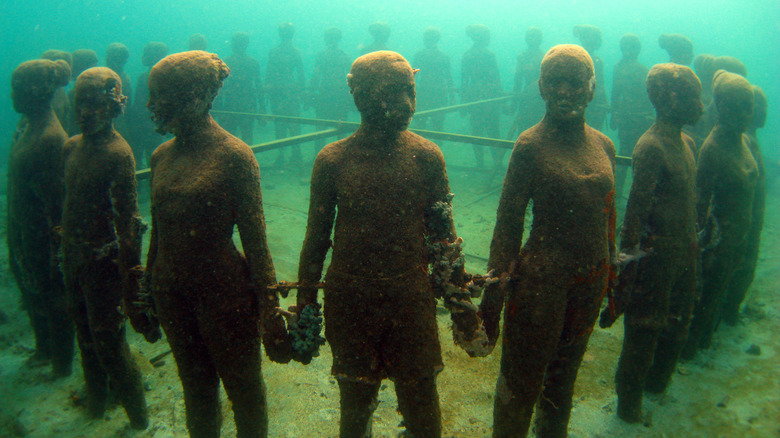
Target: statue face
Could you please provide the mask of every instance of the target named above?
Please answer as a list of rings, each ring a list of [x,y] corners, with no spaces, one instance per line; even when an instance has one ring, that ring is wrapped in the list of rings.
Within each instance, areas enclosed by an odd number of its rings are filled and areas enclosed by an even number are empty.
[[[179,127],[179,120],[177,106],[177,102],[152,83],[150,83],[150,96],[147,107],[152,114],[152,119],[156,126],[156,131],[160,133],[176,133]]]
[[[673,101],[674,105],[673,109],[674,115],[686,125],[693,125],[699,120],[703,112],[703,105],[700,98],[701,92],[701,87],[687,86],[676,91]]]
[[[83,134],[88,135],[97,133],[110,128],[112,121],[116,114],[115,108],[117,104],[104,89],[97,87],[85,87],[77,90],[75,101],[75,110],[78,124]]]
[[[571,62],[566,64],[565,68],[554,68],[546,72],[539,80],[540,93],[546,103],[547,115],[556,120],[574,120],[583,118],[588,104],[593,98],[595,87],[595,82],[593,74],[585,65]]]
[[[753,100],[745,97],[734,99],[724,99],[718,106],[719,117],[718,118],[720,123],[729,129],[741,132],[745,132],[750,125],[753,115]]]
[[[389,131],[402,131],[408,127],[416,107],[416,97],[414,77],[412,70],[406,71],[395,70],[386,75],[382,75],[367,85],[362,97],[365,101],[362,113],[365,120],[373,125],[380,126]]]

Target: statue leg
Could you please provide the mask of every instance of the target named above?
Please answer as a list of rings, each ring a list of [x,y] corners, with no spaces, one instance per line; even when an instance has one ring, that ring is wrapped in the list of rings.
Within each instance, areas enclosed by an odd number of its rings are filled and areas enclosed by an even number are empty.
[[[521,438],[527,435],[535,404],[544,384],[545,374],[548,364],[554,354],[564,325],[566,304],[566,289],[552,285],[542,279],[529,277],[514,286],[505,309],[502,353],[500,370],[494,402],[493,438]]]
[[[186,412],[186,424],[191,438],[216,438],[220,437],[221,417],[219,398],[219,378],[210,354],[201,335],[198,317],[193,309],[194,305],[191,291],[184,291],[172,288],[168,290],[155,291],[155,302],[158,308],[159,318],[174,356],[183,388]]]
[[[399,379],[395,380],[395,385],[400,411],[404,419],[404,423],[408,431],[416,438],[441,438],[441,413],[436,383],[436,375],[418,380],[407,380]]]
[[[367,438],[371,437],[371,418],[378,404],[377,397],[380,385],[379,383],[364,383],[352,381],[345,379],[339,379],[338,381],[340,392],[340,406],[341,410],[340,419],[340,438]]]
[[[542,393],[537,404],[535,425],[536,436],[548,438],[563,438],[567,436],[568,424],[572,407],[572,400],[575,380],[599,311],[603,291],[606,284],[606,276],[601,276],[585,283],[579,284],[568,290],[565,311],[564,325],[557,340],[557,346],[553,356],[546,368]]]

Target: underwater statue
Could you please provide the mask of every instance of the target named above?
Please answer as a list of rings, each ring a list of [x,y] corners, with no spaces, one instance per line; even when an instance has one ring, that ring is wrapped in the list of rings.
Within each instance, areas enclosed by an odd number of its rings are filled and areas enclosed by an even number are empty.
[[[128,74],[124,70],[126,64],[130,56],[128,48],[123,43],[111,43],[107,49],[106,56],[106,66],[118,74],[122,82],[122,94],[127,97],[127,101],[124,105],[124,108],[129,108],[133,105],[130,96],[132,96],[132,89],[131,80]],[[130,129],[126,115],[122,112],[114,121],[114,128],[125,138],[128,134]]]
[[[604,295],[612,286],[616,260],[615,247],[614,146],[608,138],[585,123],[585,111],[594,94],[594,69],[592,60],[583,48],[573,45],[558,45],[548,51],[541,64],[539,88],[546,105],[546,114],[538,124],[522,133],[515,144],[505,179],[491,245],[488,268],[502,274],[502,282],[487,287],[479,308],[492,346],[498,341],[501,312],[505,306],[502,357],[494,404],[493,437],[526,437],[536,405],[536,437],[566,437],[574,382]],[[533,204],[533,223],[527,241],[523,246],[524,220],[529,203]]]
[[[517,135],[539,122],[542,118],[545,111],[544,102],[538,92],[538,83],[540,66],[544,53],[540,48],[543,38],[541,29],[534,27],[529,27],[525,34],[526,50],[517,56],[513,91],[516,96],[511,103],[510,111],[517,114],[506,138],[515,139]]]
[[[606,93],[606,83],[604,77],[604,64],[600,57],[594,53],[602,46],[602,32],[600,28],[592,25],[576,25],[573,29],[574,36],[579,40],[581,45],[588,53],[593,61],[595,78],[595,88],[593,101],[588,106],[588,111],[586,117],[587,124],[598,131],[602,131],[606,128],[604,125],[609,108],[609,100]]]
[[[35,336],[35,353],[28,361],[28,365],[52,364],[54,377],[64,377],[71,374],[74,348],[74,327],[68,311],[63,281],[58,262],[59,242],[56,229],[61,224],[63,189],[61,177],[62,167],[62,146],[68,138],[53,110],[52,101],[56,91],[68,83],[71,75],[70,68],[65,60],[54,61],[42,59],[24,62],[13,71],[11,82],[11,95],[15,111],[23,115],[22,129],[11,148],[8,159],[7,182],[7,243],[10,268],[21,294],[23,308],[27,313]]]
[[[656,112],[656,122],[641,136],[633,152],[633,181],[623,223],[619,259],[622,265],[618,281],[608,306],[601,312],[600,327],[610,326],[621,313],[625,313],[623,346],[615,378],[618,397],[618,416],[626,422],[642,422],[642,392],[662,393],[668,386],[687,337],[695,296],[697,252],[696,247],[696,167],[691,138],[681,132],[683,126],[695,123],[702,113],[703,106],[700,100],[701,86],[693,70],[678,64],[668,63],[654,66],[647,76],[647,92]]]
[[[689,38],[680,34],[663,34],[659,36],[659,47],[663,49],[668,53],[670,58],[668,62],[686,66],[690,65],[694,58],[693,53],[693,44]]]
[[[748,233],[741,249],[744,255],[736,268],[727,290],[721,316],[724,323],[732,326],[737,325],[740,307],[754,278],[758,259],[761,234],[763,228],[766,203],[766,194],[767,186],[764,162],[757,136],[757,130],[764,127],[767,115],[767,97],[761,88],[753,85],[754,99],[753,113],[750,125],[746,133],[750,141],[748,145],[758,167],[758,178],[754,195],[751,221]]]
[[[205,51],[207,48],[207,40],[206,36],[200,33],[191,34],[188,41],[188,48],[190,51],[194,50],[198,50]]]
[[[454,87],[451,69],[450,57],[438,48],[438,43],[441,38],[441,30],[430,26],[423,32],[423,41],[425,48],[416,53],[413,60],[413,65],[420,71],[415,75],[417,95],[418,109],[425,110],[446,107],[450,102],[454,103]],[[416,116],[415,121],[415,127],[421,129],[429,129],[442,132],[446,114],[441,111],[430,115]]]
[[[225,60],[231,72],[230,78],[225,81],[225,86],[220,94],[220,110],[244,113],[265,113],[265,104],[260,65],[258,61],[247,54],[247,48],[249,44],[249,34],[245,32],[236,32],[232,35],[231,42],[232,55]],[[220,116],[220,122],[225,129],[238,136],[248,144],[253,144],[254,135],[255,117],[250,115],[232,114],[225,114]],[[260,124],[264,123],[261,119]]]
[[[281,22],[278,27],[278,33],[281,43],[269,51],[266,73],[266,92],[272,114],[284,116],[300,117],[301,108],[305,86],[305,80],[301,51],[293,45],[293,39],[295,32],[295,26],[289,22]],[[300,135],[300,125],[286,121],[274,120],[275,135],[277,139]],[[300,164],[302,160],[300,148],[298,144],[291,146],[291,156],[290,161],[294,164]],[[283,149],[280,149],[277,161],[277,165],[283,164]]]
[[[367,45],[359,45],[359,53],[362,55],[376,51],[388,50],[387,42],[389,39],[391,31],[389,24],[377,21],[370,24],[368,28],[368,31],[372,38],[372,42]]]
[[[128,134],[132,134],[128,140],[133,150],[137,167],[148,167],[151,153],[161,140],[161,133],[157,132],[148,109],[149,95],[148,80],[151,69],[156,63],[167,55],[168,47],[164,42],[148,42],[144,47],[141,60],[143,65],[147,70],[141,73],[138,77],[134,96],[128,117],[128,124],[133,127]]]
[[[641,48],[639,37],[633,34],[625,34],[620,41],[620,47],[623,56],[614,67],[611,100],[612,98],[610,128],[618,131],[619,145],[618,155],[630,157],[639,138],[650,126],[653,122],[652,115],[652,106],[648,97],[645,84],[648,72],[648,68],[641,64],[637,59]],[[616,170],[615,184],[617,197],[621,196],[628,169],[624,166],[619,166]]]
[[[753,114],[754,95],[751,85],[742,76],[719,69],[714,75],[713,100],[717,113],[717,121],[698,154],[697,167],[697,206],[700,231],[699,248],[701,252],[702,273],[700,298],[695,306],[688,340],[682,352],[683,359],[692,359],[698,350],[711,348],[713,334],[721,318],[721,311],[728,287],[736,269],[745,255],[745,242],[751,227],[754,197],[759,178],[758,166],[750,150],[750,140],[745,133],[749,128]]]
[[[73,137],[66,142],[63,149],[65,196],[63,207],[62,230],[63,270],[70,311],[75,323],[87,392],[86,403],[89,415],[94,418],[104,418],[110,388],[121,402],[134,429],[145,429],[148,425],[148,416],[141,374],[131,355],[126,338],[125,321],[127,315],[135,329],[152,342],[160,338],[159,326],[155,318],[141,306],[140,285],[143,269],[140,264],[142,237],[145,227],[139,213],[136,198],[135,164],[131,148],[113,126],[113,120],[121,113],[125,100],[119,75],[107,67],[93,67],[82,73],[75,83],[75,112],[82,134]]]
[[[57,90],[52,101],[52,106],[59,121],[63,128],[69,123],[68,119],[72,114],[71,104],[64,87],[57,88]],[[47,59],[53,61],[62,60],[66,61],[71,69],[72,69],[73,58],[71,53],[62,50],[51,49],[44,52],[40,57],[42,59]]]
[[[317,54],[314,68],[310,83],[311,87],[310,103],[313,105],[317,119],[334,120],[345,120],[352,105],[348,87],[345,79],[350,69],[351,59],[339,46],[342,36],[342,31],[335,27],[325,29],[324,38],[326,49]]]
[[[469,298],[452,292],[445,282],[463,286],[467,279],[461,260],[443,258],[458,250],[460,242],[454,231],[448,181],[442,154],[436,145],[407,130],[415,108],[414,70],[401,55],[386,50],[362,55],[353,64],[347,81],[362,119],[359,129],[349,137],[325,146],[316,158],[312,174],[308,225],[299,262],[299,288],[295,310],[300,314],[318,306],[316,284],[320,281],[327,252],[332,247],[332,258],[326,274],[324,300],[325,334],[333,353],[332,373],[338,381],[341,405],[340,438],[370,436],[372,417],[382,379],[389,378],[394,381],[400,411],[409,434],[419,438],[441,437],[441,422],[436,377],[443,366],[436,317],[436,296],[442,294],[452,313],[456,341],[471,354],[478,355],[486,342],[476,311]],[[440,262],[429,275],[428,265],[435,261]],[[436,282],[446,276],[444,284]]]
[[[152,225],[146,272],[148,276],[146,283],[154,298],[158,317],[173,352],[184,391],[188,432],[193,437],[219,437],[221,421],[219,395],[220,379],[231,402],[239,438],[267,436],[267,405],[261,369],[261,335],[266,352],[273,361],[290,361],[291,349],[283,317],[277,314],[278,296],[269,289],[275,282],[275,273],[266,238],[258,162],[249,147],[217,124],[209,113],[212,103],[230,69],[215,55],[198,50],[170,55],[156,64],[149,77],[149,107],[159,128],[176,136],[156,149],[151,158],[151,199]],[[232,239],[234,227],[238,230],[244,253],[238,251]]]
[[[461,65],[461,97],[462,103],[467,103],[500,97],[502,91],[501,81],[495,54],[487,47],[490,41],[490,30],[487,26],[480,24],[473,24],[466,27],[466,34],[472,41],[472,47],[463,54]],[[489,103],[470,107],[466,112],[470,117],[471,135],[481,137],[500,138],[499,124],[500,120],[501,105],[497,103]],[[484,167],[484,146],[474,144],[473,148],[477,167]],[[501,148],[491,148],[491,152],[494,166],[499,166],[506,151]]]
[[[707,137],[713,127],[717,123],[718,111],[714,104],[712,95],[713,91],[713,76],[717,70],[724,70],[728,72],[737,74],[743,77],[747,77],[747,68],[739,59],[729,56],[698,55],[694,60],[694,65],[697,71],[697,76],[701,72],[701,78],[703,86],[703,102],[705,106],[704,113],[698,123],[690,129],[690,133],[697,145],[701,145]]]
[[[71,80],[75,81],[82,72],[98,65],[98,57],[96,51],[89,49],[78,49],[72,52],[72,59]],[[71,89],[68,93],[68,98],[70,105],[71,112],[70,116],[66,118],[67,123],[64,127],[69,136],[78,135],[80,128],[75,116],[74,109],[75,90]]]

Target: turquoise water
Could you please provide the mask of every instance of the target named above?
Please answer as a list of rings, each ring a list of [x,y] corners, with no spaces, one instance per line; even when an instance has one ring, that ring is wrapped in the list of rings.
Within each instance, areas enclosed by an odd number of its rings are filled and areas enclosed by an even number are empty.
[[[439,47],[451,57],[456,88],[460,82],[460,57],[471,45],[463,29],[471,23],[484,23],[492,30],[491,48],[496,54],[504,90],[511,91],[517,54],[525,49],[524,32],[531,25],[544,30],[543,50],[560,43],[576,43],[571,28],[578,23],[600,26],[604,41],[597,53],[604,62],[606,84],[598,84],[611,91],[612,68],[620,57],[618,41],[625,32],[637,33],[644,45],[638,60],[648,66],[669,59],[656,42],[660,33],[683,33],[694,42],[694,54],[733,55],[748,65],[748,81],[763,88],[770,104],[767,125],[759,134],[769,173],[780,173],[780,125],[775,107],[780,100],[780,23],[780,4],[777,0],[719,1],[659,1],[640,3],[620,1],[424,1],[238,1],[80,0],[67,2],[6,0],[0,2],[0,139],[0,171],[4,174],[8,149],[18,117],[10,105],[10,74],[17,65],[50,49],[94,49],[103,63],[107,45],[122,41],[132,53],[125,70],[134,81],[143,70],[139,57],[147,41],[164,41],[172,53],[186,49],[189,36],[197,32],[206,35],[209,49],[224,58],[230,55],[230,36],[238,30],[250,33],[249,55],[259,60],[264,73],[269,50],[278,44],[276,25],[287,20],[296,24],[295,45],[301,50],[308,81],[326,28],[337,25],[343,32],[342,49],[355,58],[361,45],[370,43],[367,26],[374,21],[386,21],[392,29],[388,47],[411,59],[422,46],[422,30],[432,25],[443,31]],[[680,370],[667,399],[650,401],[654,414],[653,428],[627,428],[615,418],[613,375],[623,328],[595,331],[575,392],[580,401],[572,417],[572,436],[771,436],[779,430],[778,373],[772,361],[780,343],[770,332],[777,327],[780,260],[775,249],[780,242],[777,224],[778,183],[770,187],[762,253],[752,301],[765,315],[748,326],[724,331],[719,349]],[[0,327],[0,437],[11,436],[6,416],[16,416],[34,436],[123,436],[124,413],[116,409],[105,423],[88,422],[68,397],[84,385],[78,370],[65,382],[49,383],[43,373],[23,371],[22,362],[32,341],[25,315],[19,310],[17,292],[8,272],[4,249],[0,272],[0,304],[11,320]],[[309,368],[269,364],[265,370],[269,393],[272,436],[335,436],[339,395],[329,378],[330,355],[327,351]],[[471,361],[450,342],[448,318],[439,318],[446,368],[440,383],[446,436],[471,437],[489,436],[493,390],[498,364],[498,349],[490,358]],[[473,169],[471,146],[452,142],[440,142],[450,169],[456,224],[466,243],[470,270],[478,272],[485,267],[502,175],[490,177]],[[257,155],[262,168],[268,232],[279,280],[294,280],[305,224],[308,190],[306,174],[291,173],[274,167],[275,151]],[[153,429],[137,436],[177,437],[183,433],[183,405],[171,357],[165,366],[149,373]],[[383,389],[375,436],[396,436],[399,429],[392,391]],[[446,131],[468,134],[468,121],[455,112],[447,117]],[[151,347],[132,334],[132,345],[148,358],[165,350],[159,343]],[[745,345],[760,341],[765,351],[759,363],[743,358]],[[269,141],[275,136],[270,124],[256,128],[255,142]],[[149,221],[148,191],[140,190],[141,214]],[[314,145],[303,145],[304,162],[312,163]],[[714,407],[729,393],[731,410]],[[507,131],[511,116],[502,115],[501,132]],[[227,417],[223,437],[235,432]],[[606,131],[617,142],[616,132]]]

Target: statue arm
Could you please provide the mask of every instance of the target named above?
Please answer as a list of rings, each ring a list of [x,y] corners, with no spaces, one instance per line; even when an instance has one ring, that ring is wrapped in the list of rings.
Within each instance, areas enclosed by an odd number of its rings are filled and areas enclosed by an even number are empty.
[[[310,200],[307,227],[299,262],[299,282],[305,286],[298,289],[297,306],[300,311],[308,304],[316,302],[317,292],[315,285],[321,279],[326,255],[331,246],[330,238],[336,213],[336,198],[335,183],[331,165],[321,153],[316,160],[312,171]]]

